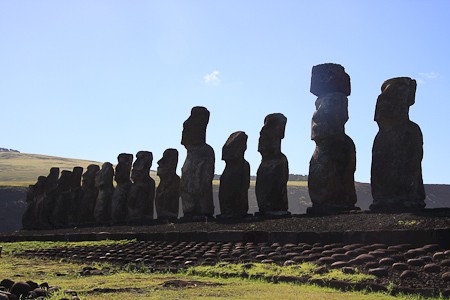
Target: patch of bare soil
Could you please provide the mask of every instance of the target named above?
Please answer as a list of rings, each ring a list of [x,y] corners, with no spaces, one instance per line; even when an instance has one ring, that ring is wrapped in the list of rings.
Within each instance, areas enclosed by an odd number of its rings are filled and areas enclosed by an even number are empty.
[[[192,280],[170,280],[160,284],[165,288],[173,288],[177,289],[186,288],[194,288],[202,286],[220,286],[224,285],[220,283],[207,282]]]

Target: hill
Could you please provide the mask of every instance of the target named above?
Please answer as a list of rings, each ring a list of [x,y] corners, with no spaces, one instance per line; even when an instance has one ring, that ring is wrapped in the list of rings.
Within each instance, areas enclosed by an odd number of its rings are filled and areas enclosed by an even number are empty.
[[[50,156],[15,152],[0,152],[0,186],[27,186],[36,182],[38,176],[47,176],[51,167],[58,167],[62,170],[72,170],[76,165],[85,168],[90,164],[102,164],[98,162],[76,159]]]

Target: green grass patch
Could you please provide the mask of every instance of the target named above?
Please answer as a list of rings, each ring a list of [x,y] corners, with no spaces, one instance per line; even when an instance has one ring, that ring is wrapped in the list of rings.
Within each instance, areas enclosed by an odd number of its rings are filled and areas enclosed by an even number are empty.
[[[396,222],[398,223],[396,224],[407,227],[411,227],[419,225],[422,222],[419,220],[400,220]]]
[[[256,278],[270,278],[278,276],[283,277],[304,277],[306,276],[311,279],[325,279],[329,280],[333,279],[338,280],[342,280],[350,282],[359,282],[376,278],[373,276],[360,273],[356,270],[356,274],[345,274],[340,270],[334,269],[322,274],[317,274],[318,266],[311,263],[305,263],[287,266],[281,266],[274,264],[251,263],[249,264],[234,264],[220,263],[214,266],[198,266],[187,269],[187,274],[192,274],[206,276],[231,277]]]

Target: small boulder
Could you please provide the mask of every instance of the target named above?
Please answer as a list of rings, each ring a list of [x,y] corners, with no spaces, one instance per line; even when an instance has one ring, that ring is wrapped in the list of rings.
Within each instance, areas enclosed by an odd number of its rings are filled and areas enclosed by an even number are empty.
[[[417,278],[418,276],[417,272],[410,270],[406,270],[402,272],[400,276],[400,279],[405,280],[403,279],[413,278]]]
[[[439,273],[441,269],[439,265],[432,263],[428,264],[426,264],[423,269],[424,269],[424,272],[431,273]]]
[[[29,284],[25,282],[17,282],[11,287],[10,291],[12,295],[13,294],[17,296],[18,298],[22,298],[26,297],[31,290],[32,290]]]
[[[371,275],[373,275],[377,277],[386,277],[388,274],[388,270],[389,269],[380,267],[381,268],[377,268],[369,269],[368,272]]]

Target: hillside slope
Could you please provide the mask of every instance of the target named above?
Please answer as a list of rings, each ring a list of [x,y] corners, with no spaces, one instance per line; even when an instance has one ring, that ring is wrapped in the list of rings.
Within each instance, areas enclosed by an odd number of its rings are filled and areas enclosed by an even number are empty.
[[[51,167],[58,167],[62,170],[72,170],[76,165],[85,168],[90,164],[97,164],[102,165],[99,162],[75,159],[50,156],[43,155],[12,152],[0,152],[0,186],[27,186],[35,183],[38,176],[47,176]]]

